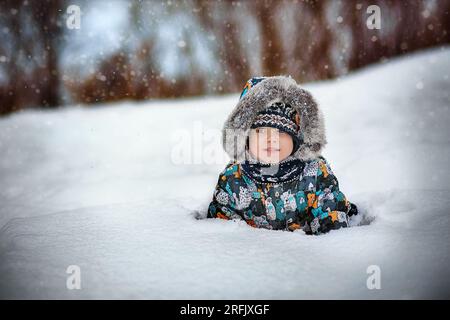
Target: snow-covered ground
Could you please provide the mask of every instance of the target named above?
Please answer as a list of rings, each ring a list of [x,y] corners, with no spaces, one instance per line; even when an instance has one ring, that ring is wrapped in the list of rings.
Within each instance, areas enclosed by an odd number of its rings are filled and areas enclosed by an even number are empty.
[[[431,50],[365,69],[339,80],[307,84],[323,108],[329,142],[324,152],[339,180],[341,189],[360,209],[365,216],[375,218],[371,224],[344,229],[320,236],[307,236],[302,233],[254,229],[243,223],[211,219],[200,219],[210,200],[218,175],[228,161],[220,147],[220,129],[226,117],[238,100],[238,94],[219,97],[65,108],[53,111],[26,111],[0,119],[0,298],[99,298],[238,299],[441,298],[450,298],[450,196],[450,147],[450,47]],[[81,269],[81,290],[67,290],[67,267],[75,264]],[[368,277],[367,268],[372,265],[380,266],[382,289],[368,290],[366,283]],[[179,163],[180,145],[191,143],[191,162],[200,160],[207,163]],[[207,152],[217,155],[212,162]]]

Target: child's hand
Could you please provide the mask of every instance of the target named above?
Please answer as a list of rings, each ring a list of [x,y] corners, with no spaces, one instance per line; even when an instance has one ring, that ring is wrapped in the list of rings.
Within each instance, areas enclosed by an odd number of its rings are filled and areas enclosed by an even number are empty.
[[[350,216],[356,215],[358,214],[358,210],[356,205],[352,203],[350,203],[350,209],[347,215]]]

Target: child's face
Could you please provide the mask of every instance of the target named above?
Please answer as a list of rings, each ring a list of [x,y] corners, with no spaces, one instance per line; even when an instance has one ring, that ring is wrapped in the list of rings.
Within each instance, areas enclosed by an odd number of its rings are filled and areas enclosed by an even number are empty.
[[[249,150],[252,156],[261,162],[270,163],[277,163],[285,159],[292,153],[293,147],[293,142],[292,137],[288,134],[275,128],[267,127],[258,127],[260,128],[251,129],[249,136]]]

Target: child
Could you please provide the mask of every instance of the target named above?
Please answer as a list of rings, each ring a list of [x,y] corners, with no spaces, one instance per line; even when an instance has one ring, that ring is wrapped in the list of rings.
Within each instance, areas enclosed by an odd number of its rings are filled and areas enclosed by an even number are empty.
[[[244,220],[253,227],[294,231],[301,228],[308,234],[318,234],[348,226],[348,216],[358,213],[357,207],[349,201],[339,189],[338,182],[325,158],[321,156],[321,151],[326,143],[324,123],[321,111],[309,92],[301,88],[291,77],[276,76],[274,77],[256,77],[248,80],[241,94],[239,102],[225,123],[223,130],[223,147],[232,160],[221,173],[208,210],[207,218],[237,219]]]

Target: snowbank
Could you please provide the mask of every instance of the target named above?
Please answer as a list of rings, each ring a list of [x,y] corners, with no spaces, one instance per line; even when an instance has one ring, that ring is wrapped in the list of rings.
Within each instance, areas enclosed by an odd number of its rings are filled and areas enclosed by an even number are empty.
[[[364,218],[363,225],[314,237],[298,233],[252,229],[244,223],[199,219],[211,198],[218,174],[227,163],[223,153],[216,154],[215,164],[178,164],[174,162],[174,152],[180,136],[188,137],[198,130],[208,133],[204,141],[220,147],[219,131],[225,118],[238,100],[238,95],[180,100],[64,108],[56,111],[26,111],[0,120],[0,298],[98,298],[237,299],[430,298],[450,297],[449,261],[450,201],[449,197],[450,115],[450,47],[422,52],[363,70],[338,80],[314,83],[304,86],[316,96],[324,111],[329,143],[324,153],[338,178],[342,191],[361,208]],[[68,290],[66,286],[68,265],[78,265],[81,270],[81,290]],[[381,271],[381,290],[368,290],[366,283],[368,276],[367,267],[377,265]]]

